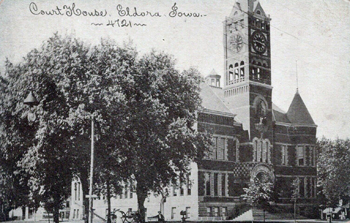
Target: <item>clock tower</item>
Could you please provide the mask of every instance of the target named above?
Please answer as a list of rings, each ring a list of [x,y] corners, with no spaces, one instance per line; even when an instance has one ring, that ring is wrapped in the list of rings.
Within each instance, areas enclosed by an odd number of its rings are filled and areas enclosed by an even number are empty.
[[[265,13],[259,2],[254,0],[240,0],[235,3],[230,14],[224,21],[224,52],[225,66],[224,91],[225,102],[232,112],[237,115],[237,120],[243,124],[243,128],[249,132],[250,142],[254,139],[265,139],[272,142],[272,107],[271,64],[270,31],[270,18]]]

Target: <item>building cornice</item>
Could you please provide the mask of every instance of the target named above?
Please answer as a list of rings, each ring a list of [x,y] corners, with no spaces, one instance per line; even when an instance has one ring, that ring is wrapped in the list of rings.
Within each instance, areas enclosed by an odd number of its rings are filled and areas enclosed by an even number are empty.
[[[236,115],[237,114],[233,114],[228,112],[223,112],[209,109],[205,108],[201,108],[200,110],[199,108],[199,112],[201,112],[214,115],[218,115],[223,116],[230,117],[234,118]]]

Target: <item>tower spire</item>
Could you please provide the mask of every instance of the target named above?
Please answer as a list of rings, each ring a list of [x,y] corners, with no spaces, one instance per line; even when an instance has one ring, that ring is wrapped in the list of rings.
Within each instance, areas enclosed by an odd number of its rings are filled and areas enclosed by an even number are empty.
[[[296,90],[298,94],[298,76],[297,63],[297,59],[296,62]]]

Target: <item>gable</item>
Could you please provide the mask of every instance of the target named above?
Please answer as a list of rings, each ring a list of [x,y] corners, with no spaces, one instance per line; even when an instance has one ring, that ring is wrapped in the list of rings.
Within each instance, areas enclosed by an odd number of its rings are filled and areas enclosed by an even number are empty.
[[[260,2],[257,2],[255,7],[254,8],[254,14],[264,17],[266,17],[266,15],[262,7],[261,6]]]
[[[230,17],[232,18],[237,17],[241,17],[243,14],[244,13],[241,4],[238,2],[236,2],[233,7],[229,16]]]

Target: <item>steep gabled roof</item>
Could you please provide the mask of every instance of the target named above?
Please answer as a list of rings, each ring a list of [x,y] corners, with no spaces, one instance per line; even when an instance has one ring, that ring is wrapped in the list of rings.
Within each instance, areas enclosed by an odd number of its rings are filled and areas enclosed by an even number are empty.
[[[273,119],[275,122],[288,123],[290,124],[290,120],[288,118],[285,111],[284,111],[278,107],[273,103],[272,104],[272,109]]]
[[[221,114],[233,117],[235,116],[226,106],[223,101],[219,98],[219,96],[214,93],[213,89],[209,85],[204,82],[203,81],[200,85],[201,90],[200,91],[200,96],[202,100],[202,106],[204,110],[213,112],[217,113],[221,113]]]
[[[254,2],[254,13],[257,13],[259,11],[261,16],[266,17],[266,15],[259,1],[258,2]]]
[[[300,95],[297,91],[287,112],[287,116],[289,120],[290,120],[292,124],[309,125],[315,125],[315,124],[309,112]]]

